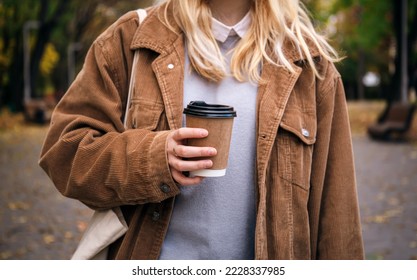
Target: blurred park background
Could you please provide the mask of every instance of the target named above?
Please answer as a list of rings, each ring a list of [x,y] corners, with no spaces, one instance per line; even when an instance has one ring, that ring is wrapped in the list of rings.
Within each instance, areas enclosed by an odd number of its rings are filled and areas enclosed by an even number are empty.
[[[61,196],[38,166],[37,162],[52,110],[82,67],[84,57],[93,40],[108,26],[127,11],[151,5],[153,1],[101,0],[0,0],[0,246],[0,259],[68,259],[77,244],[92,212],[80,203]],[[336,64],[343,78],[350,115],[366,254],[367,259],[417,259],[417,114],[410,110],[416,103],[417,79],[417,0],[304,0],[319,31],[328,34],[331,44],[347,58]],[[389,114],[393,104],[402,104],[398,113]],[[385,134],[392,125],[394,133]]]

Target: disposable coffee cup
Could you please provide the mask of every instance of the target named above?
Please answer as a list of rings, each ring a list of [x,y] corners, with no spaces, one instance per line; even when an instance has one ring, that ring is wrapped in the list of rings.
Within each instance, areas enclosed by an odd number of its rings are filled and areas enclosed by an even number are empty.
[[[227,105],[217,104],[208,104],[203,101],[191,101],[184,110],[184,113],[186,117],[186,127],[197,128],[202,128],[208,130],[208,136],[204,138],[191,138],[187,140],[187,146],[208,147],[214,147],[217,151],[217,156],[196,158],[197,159],[211,159],[214,165],[209,169],[204,169],[190,172],[190,176],[215,177],[225,176],[228,163],[229,152],[232,133],[233,123],[234,119],[237,115],[233,107]]]

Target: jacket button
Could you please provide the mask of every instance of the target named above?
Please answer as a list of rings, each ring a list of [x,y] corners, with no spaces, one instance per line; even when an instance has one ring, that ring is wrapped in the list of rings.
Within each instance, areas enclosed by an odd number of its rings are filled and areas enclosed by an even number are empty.
[[[154,211],[152,215],[152,220],[154,221],[158,221],[160,218],[160,213],[156,211]]]
[[[168,69],[172,70],[174,68],[174,64],[168,64],[167,68],[168,66]]]
[[[170,192],[170,187],[167,185],[162,185],[160,188],[163,193],[167,193]]]
[[[306,137],[309,137],[310,135],[309,131],[307,129],[303,128],[302,131],[302,135]]]

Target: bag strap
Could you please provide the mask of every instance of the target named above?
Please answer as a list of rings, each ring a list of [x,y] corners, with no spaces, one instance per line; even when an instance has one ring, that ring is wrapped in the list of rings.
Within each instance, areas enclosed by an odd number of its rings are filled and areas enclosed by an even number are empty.
[[[124,118],[124,126],[126,130],[127,128],[127,120],[128,110],[130,106],[131,100],[133,94],[135,81],[136,73],[136,66],[138,62],[139,58],[139,51],[136,50],[134,56],[132,67],[130,80],[128,94],[125,111]],[[145,9],[139,9],[135,11],[138,13],[139,23],[140,25],[146,17],[147,13]]]

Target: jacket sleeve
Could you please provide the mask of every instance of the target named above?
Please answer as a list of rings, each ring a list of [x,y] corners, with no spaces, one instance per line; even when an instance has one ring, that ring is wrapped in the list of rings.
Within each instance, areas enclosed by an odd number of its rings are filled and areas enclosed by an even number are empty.
[[[136,13],[133,12],[108,29],[95,41],[87,54],[83,68],[72,85],[54,110],[49,129],[41,153],[39,164],[46,172],[60,192],[65,196],[77,199],[93,209],[105,209],[121,205],[159,202],[180,193],[172,178],[167,161],[165,148],[168,131],[157,132],[140,129],[125,130],[123,126],[124,105],[128,88],[130,71],[133,59],[133,53],[129,48],[129,43],[138,25]]]
[[[317,113],[318,127],[314,161],[321,161],[322,170],[314,170],[321,174],[322,182],[320,205],[317,209],[319,219],[318,224],[317,259],[363,259],[364,256],[357,190],[355,175],[352,141],[347,106],[343,85],[340,76],[332,63],[328,63],[325,79],[319,83],[320,98],[318,102]]]

